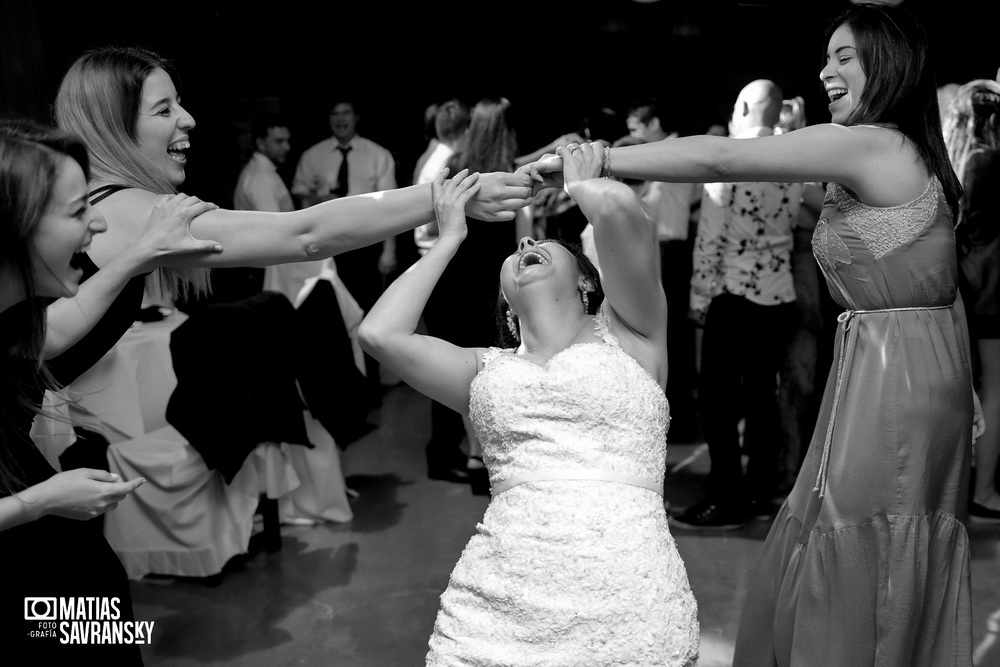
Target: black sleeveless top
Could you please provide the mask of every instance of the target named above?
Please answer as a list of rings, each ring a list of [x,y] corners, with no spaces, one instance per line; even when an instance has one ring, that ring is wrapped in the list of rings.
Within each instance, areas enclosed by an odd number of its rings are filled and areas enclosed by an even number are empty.
[[[50,623],[26,619],[26,600],[33,598],[118,598],[119,618],[84,615],[72,620],[109,621],[102,626],[134,621],[128,578],[123,566],[103,535],[103,519],[84,521],[50,515],[0,532],[0,572],[4,573],[0,603],[0,641],[7,655],[30,655],[37,664],[70,664],[96,662],[106,665],[142,665],[141,653],[135,644],[63,644],[62,618]],[[57,473],[34,445],[29,435],[34,411],[16,403],[12,392],[4,391],[2,410],[13,416],[14,428],[10,431],[0,428],[0,444],[26,487],[43,482]],[[19,383],[38,408],[42,405],[43,391],[35,360],[7,358],[0,363],[4,376],[0,380],[12,388]],[[74,355],[78,375],[89,368],[84,359],[92,357],[95,362],[118,340],[116,336],[104,347],[116,328],[106,324],[90,343],[88,354]],[[20,316],[20,309],[16,306],[0,315],[0,326]],[[123,321],[125,312],[132,313],[120,295],[115,303]],[[143,282],[139,277],[138,288],[129,283],[141,302]],[[28,611],[47,612],[45,602]],[[90,263],[88,277],[98,269]],[[39,631],[52,634],[38,636]]]
[[[81,340],[58,356],[48,361],[47,365],[54,378],[63,386],[68,385],[94,365],[116,344],[132,325],[141,309],[145,283],[145,276],[137,276],[130,279],[106,312],[91,330]],[[112,194],[128,187],[123,185],[108,185],[90,192],[90,204],[94,205]],[[81,283],[87,280],[97,272],[98,268],[88,256],[84,255],[80,262],[83,272]]]

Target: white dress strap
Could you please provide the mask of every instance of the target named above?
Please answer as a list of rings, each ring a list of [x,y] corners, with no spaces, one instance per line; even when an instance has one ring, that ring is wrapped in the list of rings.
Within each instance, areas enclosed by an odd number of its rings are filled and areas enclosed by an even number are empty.
[[[484,368],[497,357],[510,353],[512,350],[501,348],[491,347],[482,353],[482,364]]]
[[[612,331],[610,318],[604,307],[607,302],[605,301],[598,309],[594,317],[595,323],[594,330],[601,338],[605,343],[619,347],[620,345],[618,338]]]

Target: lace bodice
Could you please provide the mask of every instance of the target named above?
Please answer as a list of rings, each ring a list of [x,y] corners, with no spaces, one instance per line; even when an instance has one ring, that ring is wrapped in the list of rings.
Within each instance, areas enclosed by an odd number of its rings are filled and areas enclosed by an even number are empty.
[[[829,183],[823,209],[812,239],[813,251],[835,301],[845,309],[873,309],[951,305],[955,301],[957,286],[957,262],[954,246],[954,231],[951,213],[938,178],[932,177],[925,191],[913,201],[898,206],[878,207],[860,202],[844,187],[836,183]]]
[[[692,664],[698,649],[697,607],[668,525],[661,497],[650,489],[663,483],[668,407],[662,388],[621,346],[611,331],[607,315],[602,310],[595,318],[595,339],[563,349],[542,366],[509,350],[489,350],[470,390],[470,415],[481,442],[495,495],[451,576],[430,641],[427,666],[524,667],[550,666],[601,667],[614,664],[680,666]],[[626,477],[643,478],[650,486],[614,481]],[[602,473],[588,478],[572,477],[574,470]],[[504,490],[502,482],[530,479]]]
[[[625,473],[663,482],[666,432],[669,424],[669,411],[664,392],[646,370],[622,349],[603,309],[595,317],[595,336],[593,342],[577,343],[557,353],[543,367],[508,350],[492,349],[484,355],[484,366],[470,386],[470,416],[483,449],[492,484],[524,472],[541,469],[583,468]]]

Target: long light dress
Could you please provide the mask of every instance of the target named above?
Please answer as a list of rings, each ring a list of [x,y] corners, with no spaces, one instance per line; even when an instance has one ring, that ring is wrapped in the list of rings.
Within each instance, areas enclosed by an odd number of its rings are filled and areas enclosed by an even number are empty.
[[[958,277],[953,220],[939,181],[933,177],[923,195],[908,204],[885,208],[864,205],[840,184],[829,184],[822,214],[813,235],[813,248],[832,295],[845,312],[839,318],[834,361],[810,449],[793,490],[773,523],[751,582],[736,645],[735,666],[809,666],[951,667],[971,665],[971,600],[968,535],[964,525],[970,464],[973,409],[965,319],[957,289]]]
[[[668,528],[662,497],[668,408],[664,392],[651,376],[621,348],[603,311],[598,312],[595,341],[576,344],[554,355],[544,367],[509,351],[489,350],[471,387],[470,416],[481,441],[493,491],[491,503],[451,575],[430,640],[427,665],[528,666],[687,665],[696,657],[699,637],[696,606],[685,569]]]

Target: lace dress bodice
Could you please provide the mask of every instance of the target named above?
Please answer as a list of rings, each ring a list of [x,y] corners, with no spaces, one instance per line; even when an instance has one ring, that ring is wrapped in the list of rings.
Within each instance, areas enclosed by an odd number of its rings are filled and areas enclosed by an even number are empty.
[[[569,346],[541,366],[510,351],[489,350],[470,389],[470,415],[481,444],[495,495],[451,576],[430,642],[427,664],[492,667],[636,664],[681,667],[696,658],[698,643],[697,609],[684,567],[669,531],[661,495],[664,472],[668,406],[662,388],[619,344],[603,311],[596,316],[595,340]]]
[[[543,367],[512,352],[492,349],[484,356],[484,367],[472,384],[470,392],[470,417],[480,440],[492,484],[534,470],[574,468],[628,473],[663,484],[666,436],[670,416],[665,393],[644,368],[621,348],[602,311],[595,317],[595,341],[575,344],[557,353]]]

